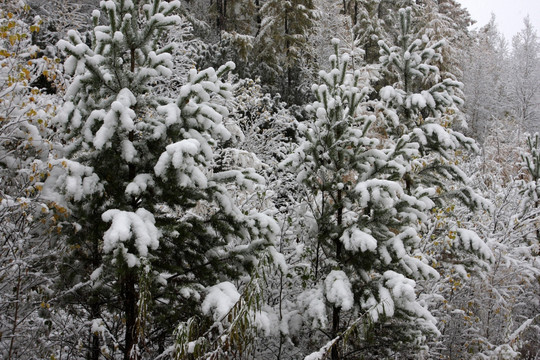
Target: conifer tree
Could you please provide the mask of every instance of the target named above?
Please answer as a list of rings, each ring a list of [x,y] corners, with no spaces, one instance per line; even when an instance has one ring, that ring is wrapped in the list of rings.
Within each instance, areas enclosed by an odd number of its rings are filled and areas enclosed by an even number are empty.
[[[382,18],[383,6],[380,0],[355,0],[355,12],[352,14],[356,41],[356,45],[364,50],[364,58],[367,64],[373,64],[378,62],[379,50],[378,41],[386,38],[386,32],[384,28],[384,22]]]
[[[470,46],[460,67],[463,72],[464,93],[466,100],[464,109],[470,134],[482,144],[486,137],[490,136],[490,130],[494,122],[507,120],[511,111],[510,106],[510,94],[508,86],[509,80],[508,63],[506,44],[503,37],[498,32],[494,16],[489,23],[473,34]]]
[[[65,132],[64,157],[57,160],[57,167],[48,182],[49,187],[61,193],[70,214],[64,226],[63,237],[71,247],[62,264],[65,270],[62,286],[74,287],[70,295],[75,304],[72,309],[92,322],[90,343],[85,346],[89,358],[96,359],[103,355],[112,356],[119,351],[125,359],[137,359],[165,348],[177,322],[200,311],[200,301],[208,287],[246,273],[256,261],[256,251],[266,246],[276,229],[271,219],[254,211],[239,211],[228,189],[248,188],[262,179],[251,170],[240,168],[223,172],[214,169],[214,149],[232,136],[222,122],[228,112],[218,99],[230,97],[230,86],[219,79],[235,66],[231,62],[216,70],[189,71],[186,83],[180,86],[176,100],[152,94],[152,85],[171,76],[171,52],[175,44],[160,44],[161,36],[181,22],[175,12],[181,4],[177,1],[143,0],[102,1],[101,8],[108,20],[105,25],[99,25],[100,11],[92,13],[95,25],[91,47],[85,44],[76,32],[69,31],[69,40],[59,44],[70,56],[66,61],[66,69],[75,75],[67,92],[67,101],[57,119],[58,126]]]
[[[445,40],[445,46],[440,50],[445,62],[439,64],[439,70],[442,76],[449,77],[454,76],[461,80],[464,77],[459,65],[462,63],[462,55],[466,49],[470,39],[468,28],[473,22],[467,10],[454,0],[444,0],[436,1],[430,0],[425,2],[423,13],[423,20],[419,27],[419,33],[427,35],[433,44],[441,40]]]
[[[256,38],[254,61],[261,67],[260,75],[262,80],[275,86],[287,102],[294,103],[301,99],[304,94],[298,94],[301,83],[300,75],[301,67],[307,65],[302,63],[311,56],[308,39],[313,27],[316,16],[315,7],[312,0],[268,0],[260,7],[261,27]]]
[[[368,356],[388,356],[395,347],[422,346],[425,334],[438,334],[434,317],[416,298],[415,283],[420,280],[438,279],[439,275],[420,246],[425,223],[429,221],[431,210],[451,199],[458,199],[470,205],[477,205],[481,202],[471,189],[466,187],[458,191],[446,185],[455,182],[467,182],[466,178],[456,165],[448,160],[459,146],[475,149],[474,141],[449,128],[452,116],[461,100],[458,96],[460,84],[452,79],[440,80],[436,64],[442,43],[428,46],[428,37],[414,40],[411,30],[411,9],[401,9],[400,14],[401,33],[395,46],[389,46],[383,41],[379,42],[384,80],[377,98],[369,100],[372,89],[361,71],[347,72],[348,56],[333,55],[333,71],[320,73],[322,84],[313,87],[318,100],[311,108],[314,118],[303,131],[306,140],[287,162],[297,171],[298,179],[305,188],[306,201],[316,222],[317,237],[312,246],[315,290],[312,301],[327,304],[329,320],[320,322],[332,339],[320,352],[330,352],[332,359],[344,358],[344,354],[373,340]],[[456,247],[461,243],[490,255],[480,239],[464,229],[457,234]]]
[[[524,20],[524,28],[512,39],[512,45],[513,51],[510,66],[513,75],[511,79],[510,92],[510,97],[512,104],[512,109],[519,125],[524,131],[535,132],[539,131],[538,119],[540,115],[538,108],[540,93],[540,40],[536,31],[531,23],[530,19],[527,16]]]
[[[533,209],[533,214],[529,220],[540,217],[540,137],[539,133],[535,133],[533,136],[528,135],[526,140],[527,146],[527,152],[521,153],[523,164],[531,180],[525,184],[525,191],[524,189],[525,198],[522,206],[524,211],[529,209]],[[529,245],[535,246],[537,255],[540,251],[539,245],[540,243],[540,228],[537,228],[535,232],[536,239],[527,239]]]
[[[324,0],[316,0],[315,3],[319,15],[315,23],[314,33],[310,38],[312,43],[316,44],[316,63],[319,68],[327,68],[329,65],[329,58],[335,51],[330,41],[334,38],[338,38],[341,42],[341,46],[351,52],[351,56],[355,56],[355,46],[353,30],[353,23],[350,16],[344,13],[342,7],[341,0],[334,0],[330,1]],[[362,51],[357,51],[359,56]]]
[[[441,276],[441,281],[422,283],[429,289],[433,284],[437,289],[428,291],[447,298],[460,286],[460,281],[468,281],[467,273],[481,273],[489,269],[490,263],[494,261],[493,253],[480,236],[466,226],[471,223],[453,219],[456,204],[465,205],[466,213],[476,209],[489,211],[491,204],[477,194],[470,186],[470,180],[458,166],[461,160],[460,153],[464,150],[474,153],[479,150],[473,140],[452,129],[453,125],[460,120],[461,90],[462,84],[456,81],[452,74],[444,73],[449,77],[443,78],[438,66],[443,45],[441,41],[433,43],[426,35],[414,41],[411,35],[411,9],[400,10],[401,20],[401,34],[398,40],[398,46],[391,47],[381,41],[382,67],[387,74],[393,73],[395,83],[381,89],[380,94],[389,109],[388,120],[394,119],[394,125],[389,125],[388,130],[389,137],[395,139],[407,133],[417,142],[421,157],[403,176],[406,192],[414,192],[421,188],[430,192],[428,196],[434,203],[433,212],[435,216],[424,222],[422,229],[422,248],[426,251],[421,257],[434,266]]]
[[[417,302],[414,287],[414,279],[438,275],[432,268],[415,257],[418,243],[418,221],[426,218],[425,212],[433,203],[421,192],[410,195],[404,190],[401,180],[410,157],[419,155],[415,144],[405,137],[392,144],[380,142],[372,126],[376,119],[374,109],[381,106],[379,101],[369,101],[367,96],[373,91],[362,77],[360,70],[351,73],[347,71],[348,55],[340,56],[337,51],[338,41],[334,40],[336,54],[332,57],[333,71],[320,73],[322,84],[313,87],[318,100],[311,108],[314,118],[303,131],[306,140],[288,161],[298,174],[298,179],[305,188],[307,204],[317,224],[317,235],[312,244],[313,262],[312,269],[316,285],[309,303],[327,304],[329,311],[322,309],[320,323],[330,335],[331,342],[320,351],[331,352],[332,359],[344,359],[347,352],[356,353],[357,348],[368,342],[376,328],[386,328],[391,334],[387,337],[378,337],[376,347],[369,353],[382,355],[391,342],[400,339],[400,344],[417,339],[423,331],[437,333],[433,318],[426,309]]]

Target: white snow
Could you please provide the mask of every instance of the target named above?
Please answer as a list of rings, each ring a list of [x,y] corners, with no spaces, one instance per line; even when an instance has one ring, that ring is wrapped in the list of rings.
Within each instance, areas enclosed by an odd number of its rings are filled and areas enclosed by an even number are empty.
[[[330,349],[339,338],[337,338],[329,341],[321,348],[317,351],[310,354],[303,359],[305,360],[321,360],[325,359]]]
[[[212,314],[214,320],[218,321],[224,318],[240,298],[240,295],[235,286],[235,285],[230,282],[223,282],[209,288],[206,296],[201,306],[202,312],[207,315]]]
[[[141,265],[140,264],[139,258],[144,258],[148,256],[149,249],[153,250],[158,249],[160,233],[155,224],[155,220],[153,214],[142,208],[134,212],[124,211],[116,209],[112,209],[107,211],[102,214],[102,220],[106,222],[111,222],[111,225],[104,235],[103,251],[106,253],[114,252],[116,256],[120,253],[124,256],[130,267]],[[138,252],[137,256],[133,254],[127,253],[127,248],[125,243],[132,240]]]
[[[116,31],[113,36],[114,41],[118,42],[120,43],[124,41],[124,36],[122,32],[118,31]]]
[[[379,208],[390,209],[399,201],[399,198],[404,196],[403,189],[399,183],[393,181],[378,179],[371,179],[366,181],[358,183],[355,188],[355,191],[359,193],[361,201],[360,203],[362,207],[366,207],[369,201],[375,206]]]
[[[92,167],[88,167],[83,165],[78,162],[66,159],[56,159],[51,161],[51,163],[54,167],[54,172],[47,182],[54,182],[56,187],[63,191],[67,199],[72,199],[75,201],[81,201],[86,197],[93,194],[99,193],[103,191],[103,186],[98,176],[94,172]]]
[[[110,0],[106,0],[108,1],[101,1],[100,3],[100,7],[109,10],[115,10],[116,8],[114,1]]]
[[[463,249],[475,252],[482,258],[489,261],[494,261],[494,256],[490,248],[486,244],[474,231],[461,228],[456,229],[457,236],[456,237],[457,245],[462,247]]]
[[[413,94],[407,99],[406,104],[408,108],[414,107],[422,109],[426,107],[427,102],[425,98],[422,94]]]
[[[138,174],[133,180],[132,182],[128,184],[125,191],[126,195],[137,196],[144,192],[149,186],[153,186],[154,182],[151,174]]]
[[[94,270],[90,276],[90,278],[92,281],[96,281],[101,275],[103,271],[103,267],[101,266]]]
[[[119,93],[116,100],[111,105],[111,110],[108,111],[103,120],[103,124],[96,133],[93,142],[94,146],[99,150],[106,146],[110,146],[110,141],[116,131],[124,134],[134,129],[134,121],[136,117],[134,110],[130,108],[132,106],[136,104],[136,99],[132,92],[128,89],[124,88]],[[130,158],[133,154],[123,154],[124,158]]]
[[[333,304],[337,307],[341,307],[342,310],[347,311],[351,309],[354,303],[354,297],[351,288],[351,284],[347,275],[343,271],[339,270],[332,270],[328,275],[325,280],[325,289],[326,297],[329,302]]]
[[[132,142],[126,139],[122,141],[121,145],[122,153],[122,157],[127,161],[125,162],[131,163],[134,161],[137,154],[137,152]]]
[[[309,289],[304,291],[298,295],[298,302],[302,310],[302,314],[306,321],[311,320],[311,324],[310,324],[312,328],[322,327],[326,327],[327,323],[327,316],[325,299],[322,288],[318,287],[314,289]]]
[[[194,158],[201,151],[201,143],[195,139],[186,139],[167,146],[166,151],[162,153],[158,161],[154,167],[155,174],[165,179],[166,170],[171,166],[179,171],[176,172],[178,182],[180,186],[196,186],[202,188],[207,187],[208,181],[206,177],[198,167]]]
[[[360,230],[355,227],[353,227],[346,230],[343,234],[340,239],[344,245],[345,249],[356,253],[359,249],[361,252],[370,251],[374,252],[377,248],[377,242],[375,238],[369,233],[369,228],[364,231]]]
[[[396,97],[397,93],[395,89],[391,86],[384,86],[380,91],[380,95],[382,100],[387,102],[391,101]]]

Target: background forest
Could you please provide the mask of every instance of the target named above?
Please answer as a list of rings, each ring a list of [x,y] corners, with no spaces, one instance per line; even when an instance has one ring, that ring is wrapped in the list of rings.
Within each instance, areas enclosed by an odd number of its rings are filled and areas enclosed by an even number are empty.
[[[0,20],[0,359],[540,359],[540,136],[540,69],[540,40],[527,17],[520,32],[509,42],[498,33],[495,19],[477,31],[470,31],[471,17],[456,0],[84,0],[2,0]]]

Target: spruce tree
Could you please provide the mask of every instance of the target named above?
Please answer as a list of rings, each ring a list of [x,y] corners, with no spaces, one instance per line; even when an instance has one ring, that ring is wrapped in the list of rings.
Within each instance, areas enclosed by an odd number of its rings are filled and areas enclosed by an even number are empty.
[[[85,315],[91,322],[91,340],[85,345],[89,358],[96,359],[102,354],[111,356],[120,350],[124,359],[137,359],[144,355],[153,356],[166,346],[178,321],[200,312],[200,302],[209,286],[247,273],[256,261],[257,251],[265,247],[276,230],[274,221],[264,215],[251,210],[240,211],[229,190],[248,188],[262,179],[253,170],[239,168],[223,172],[214,169],[214,151],[220,142],[227,140],[232,136],[222,122],[227,113],[219,98],[230,98],[230,86],[219,79],[235,66],[231,62],[218,69],[190,70],[186,82],[178,90],[176,100],[152,94],[152,84],[164,81],[171,75],[173,44],[160,44],[161,37],[181,22],[175,13],[180,5],[179,1],[141,0],[102,1],[101,9],[108,22],[99,26],[100,11],[93,12],[94,26],[91,46],[86,45],[75,31],[69,31],[69,40],[59,44],[70,56],[66,61],[66,69],[75,75],[67,91],[66,102],[57,119],[58,127],[65,133],[64,157],[57,160],[57,167],[49,180],[49,185],[63,195],[69,214],[62,233],[71,250],[66,254],[62,265],[66,271],[61,286],[74,287],[71,293],[72,311]]]
[[[419,27],[419,33],[427,35],[431,42],[435,43],[441,40],[445,40],[446,45],[440,50],[445,62],[439,64],[439,70],[443,76],[449,77],[454,76],[461,80],[463,77],[463,73],[459,66],[462,61],[462,57],[469,44],[470,38],[468,28],[473,22],[467,10],[463,8],[456,0],[441,0],[439,1],[427,1],[424,6],[423,15],[423,20]]]

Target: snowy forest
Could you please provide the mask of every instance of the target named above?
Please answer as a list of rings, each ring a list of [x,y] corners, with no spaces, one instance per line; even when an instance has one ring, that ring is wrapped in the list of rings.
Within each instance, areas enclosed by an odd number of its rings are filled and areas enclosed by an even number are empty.
[[[540,359],[540,39],[528,16],[513,39],[505,39],[497,29],[497,19],[471,31],[471,14],[454,0],[1,0],[0,18],[0,359],[176,359],[347,360],[356,359]]]

